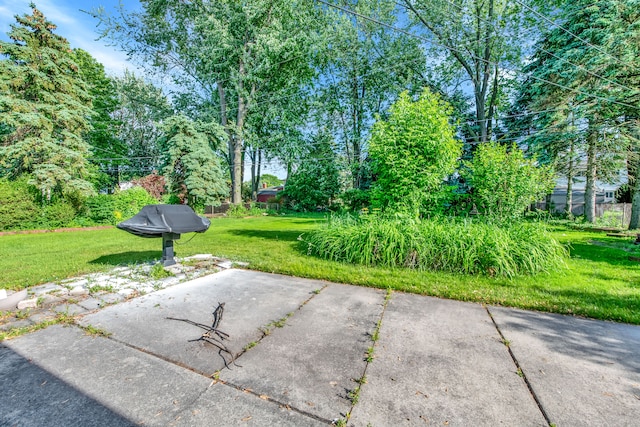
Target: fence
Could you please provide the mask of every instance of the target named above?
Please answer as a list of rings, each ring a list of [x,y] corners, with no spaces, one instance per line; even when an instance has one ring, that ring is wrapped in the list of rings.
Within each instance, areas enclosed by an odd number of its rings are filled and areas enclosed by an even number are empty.
[[[596,203],[595,210],[595,215],[599,223],[606,226],[627,228],[630,222],[631,208],[631,203]],[[572,214],[578,216],[584,214],[584,202],[579,203],[572,203]],[[554,212],[561,213],[564,211],[564,204],[560,205],[552,204],[552,209]],[[535,204],[536,209],[546,210],[546,203],[542,201]]]

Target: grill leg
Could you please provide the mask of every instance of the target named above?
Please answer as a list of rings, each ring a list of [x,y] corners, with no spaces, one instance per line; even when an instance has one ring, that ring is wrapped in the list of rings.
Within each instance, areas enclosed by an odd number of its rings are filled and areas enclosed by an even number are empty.
[[[164,266],[170,266],[176,264],[175,258],[174,257],[173,240],[176,240],[180,238],[180,234],[169,233],[165,233],[162,235],[163,249],[162,258],[161,260]]]

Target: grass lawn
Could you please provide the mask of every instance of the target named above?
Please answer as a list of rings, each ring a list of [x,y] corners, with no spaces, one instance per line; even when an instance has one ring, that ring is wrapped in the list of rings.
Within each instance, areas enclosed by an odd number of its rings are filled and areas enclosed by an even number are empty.
[[[300,234],[319,226],[323,220],[322,215],[311,215],[304,217],[263,217],[239,219],[213,218],[210,230],[188,241],[192,234],[185,235],[174,246],[177,256],[207,253],[249,263],[249,268],[264,271],[366,286],[384,288],[454,299],[494,304],[640,324],[640,263],[628,260],[629,255],[640,257],[640,248],[632,245],[633,238],[623,239],[606,237],[604,233],[577,231],[559,227],[552,229],[556,238],[570,246],[571,257],[566,270],[547,275],[509,279],[422,272],[403,269],[373,268],[328,261],[306,255],[304,245],[297,240]],[[92,272],[108,270],[115,266],[160,259],[161,253],[161,240],[139,238],[114,228],[88,231],[0,236],[0,288],[17,289]]]

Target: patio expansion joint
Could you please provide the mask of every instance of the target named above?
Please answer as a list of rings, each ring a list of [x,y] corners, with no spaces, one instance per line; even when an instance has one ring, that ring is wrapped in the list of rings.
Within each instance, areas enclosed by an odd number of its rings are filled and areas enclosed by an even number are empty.
[[[310,412],[280,401],[269,396],[258,392],[251,389],[240,386],[227,381],[221,380],[217,380],[221,384],[235,389],[242,392],[256,397],[260,399],[277,405],[281,408],[286,408],[286,409],[297,413],[328,425],[333,425],[333,421],[324,418],[314,414]]]
[[[532,386],[513,351],[510,346],[506,344],[508,342],[494,318],[488,306],[485,305],[484,307],[502,341],[505,345],[512,360],[517,370],[527,387],[530,394],[534,400],[538,408],[548,425],[551,426],[555,425],[550,419],[547,413]]]
[[[354,390],[357,390],[357,395],[358,395],[355,402],[352,398],[352,404],[349,410],[345,415],[347,423],[351,415],[358,402],[359,398],[359,394],[366,383],[366,374],[369,366],[375,358],[375,349],[379,340],[379,335],[383,322],[384,317],[387,307],[392,295],[392,292],[389,288],[382,305],[382,309],[374,331],[371,335],[372,349],[374,350],[373,354],[369,355],[365,358],[365,364],[362,375],[359,379],[353,379],[358,384]],[[335,425],[335,420],[331,423]]]

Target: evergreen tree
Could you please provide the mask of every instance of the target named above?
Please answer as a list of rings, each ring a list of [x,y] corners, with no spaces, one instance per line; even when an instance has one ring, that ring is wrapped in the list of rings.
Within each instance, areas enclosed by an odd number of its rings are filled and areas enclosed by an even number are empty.
[[[638,115],[637,101],[639,97],[637,70],[639,66],[637,44],[628,40],[640,40],[640,15],[632,4],[638,2],[625,0],[581,0],[567,5],[563,11],[563,28],[553,28],[538,45],[536,54],[527,69],[533,77],[524,82],[522,97],[530,111],[546,111],[536,115],[533,122],[537,129],[536,138],[530,139],[533,147],[548,154],[549,160],[557,160],[563,152],[567,160],[560,162],[572,167],[580,154],[586,155],[585,217],[589,222],[595,221],[596,180],[611,180],[621,168],[631,140],[630,127],[625,124],[630,114]],[[574,151],[584,146],[582,153]],[[566,175],[572,178],[573,171]]]
[[[66,39],[54,33],[56,27],[31,3],[32,15],[16,16],[18,25],[12,25],[9,34],[10,42],[0,41],[0,54],[8,57],[0,62],[0,139],[0,174],[13,179],[23,175],[30,175],[30,183],[36,186],[47,201],[54,195],[78,191],[91,194],[93,187],[87,180],[89,176],[88,161],[89,145],[82,137],[90,128],[89,118],[92,114],[90,97]]]
[[[216,135],[220,141],[224,136],[224,130],[220,127],[212,129],[197,129],[195,124],[183,115],[172,116],[164,122],[161,127],[165,134],[160,141],[160,147],[164,155],[164,165],[163,170],[170,193],[192,206],[201,205],[218,205],[221,197],[228,193],[219,159],[214,154],[207,135]]]

